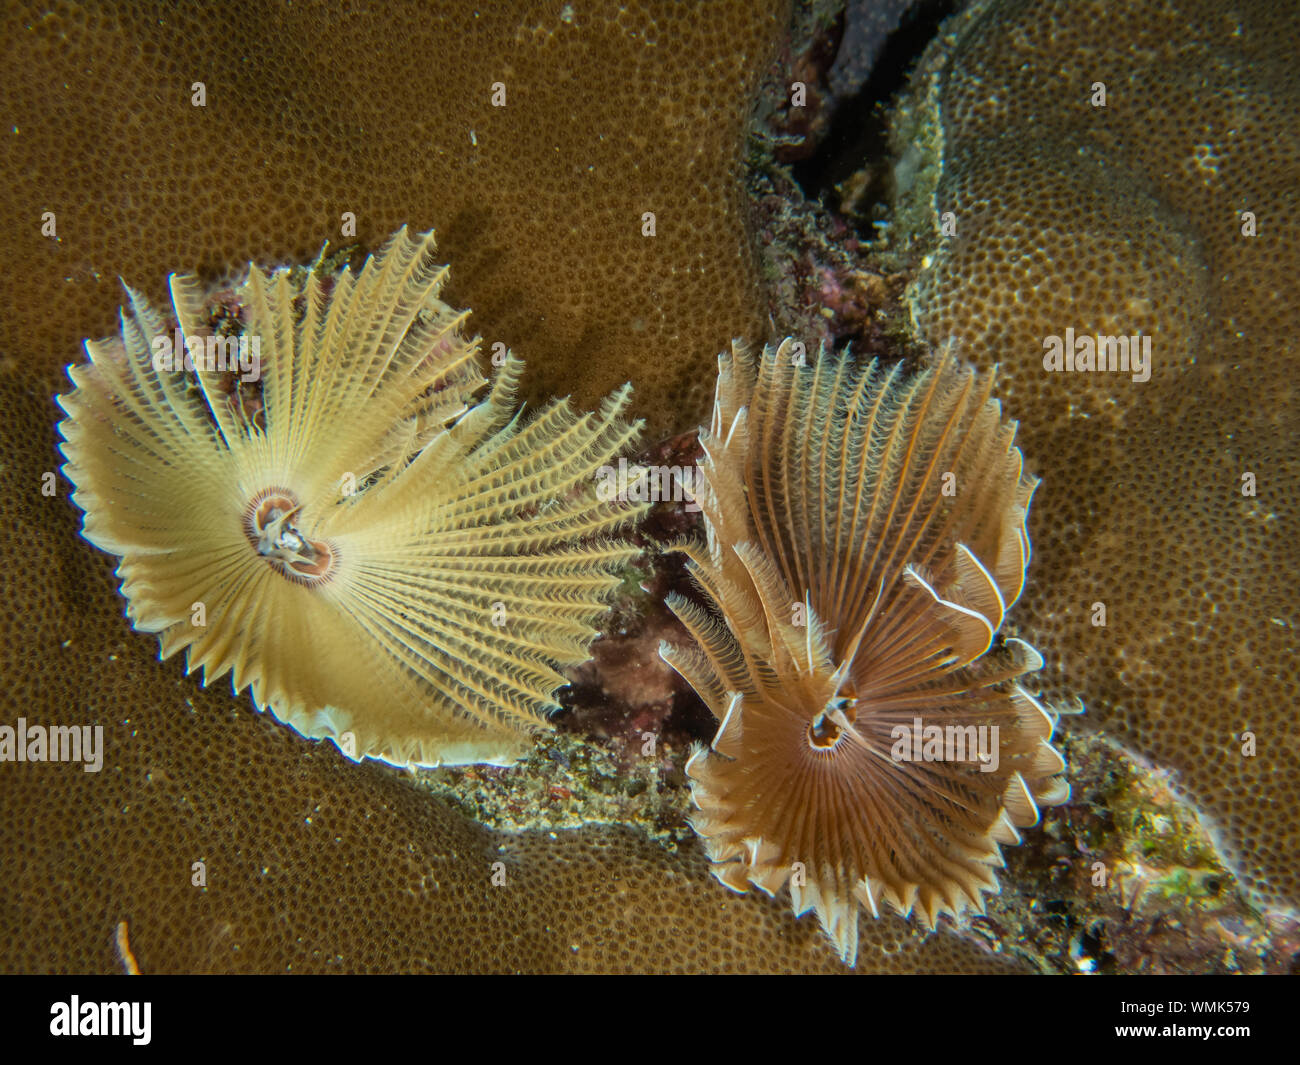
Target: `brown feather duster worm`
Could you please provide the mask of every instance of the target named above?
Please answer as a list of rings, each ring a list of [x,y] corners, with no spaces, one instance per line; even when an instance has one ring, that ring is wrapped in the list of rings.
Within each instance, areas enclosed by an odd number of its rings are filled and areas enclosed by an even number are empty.
[[[753,885],[772,895],[788,884],[795,913],[813,910],[847,962],[856,958],[858,910],[916,913],[925,925],[982,905],[982,892],[996,890],[1001,844],[1020,842],[1017,829],[1037,823],[1039,806],[1068,798],[1063,759],[1052,746],[1053,721],[1021,681],[1043,661],[1027,643],[997,636],[1004,617],[1021,592],[1030,553],[1025,518],[1037,480],[1024,474],[1014,432],[991,395],[992,378],[961,370],[949,359],[910,379],[874,362],[862,368],[824,353],[810,366],[789,340],[754,363],[739,347],[721,357],[712,425],[700,434],[705,453],[700,503],[708,542],[682,546],[709,610],[676,595],[669,603],[697,641],[697,648],[661,647],[661,655],[693,685],[720,723],[715,739],[687,763],[701,833],[720,882],[741,893]]]
[[[295,274],[252,267],[225,304],[235,310],[215,332],[197,280],[173,275],[171,321],[130,288],[119,337],[85,345],[90,362],[68,368],[75,390],[61,397],[64,464],[89,542],[122,558],[117,570],[134,627],[159,635],[163,659],[185,649],[189,672],[202,667],[205,684],[230,672],[233,686],[310,738],[332,737],[347,754],[405,765],[511,761],[522,752],[528,731],[543,727],[563,678],[556,667],[584,660],[598,614],[636,548],[608,537],[639,509],[596,498],[594,472],[633,441],[639,428],[620,419],[630,390],[608,397],[598,414],[576,415],[558,401],[524,423],[512,400],[522,364],[509,355],[488,385],[477,367],[478,342],[460,334],[466,317],[436,298],[448,271],[434,263],[433,234],[409,237],[403,228],[357,272]]]

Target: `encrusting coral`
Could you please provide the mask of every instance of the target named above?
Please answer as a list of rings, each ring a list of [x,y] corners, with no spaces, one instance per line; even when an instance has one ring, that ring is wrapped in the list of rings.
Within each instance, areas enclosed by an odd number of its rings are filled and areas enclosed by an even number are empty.
[[[686,766],[700,814],[695,820],[722,884],[744,893],[751,884],[772,895],[788,883],[795,913],[814,910],[844,959],[856,959],[859,903],[877,917],[884,905],[933,927],[941,914],[983,908],[982,892],[996,889],[1001,844],[1020,842],[1017,828],[1036,824],[1039,806],[1067,799],[1063,760],[1050,743],[1054,723],[1019,679],[1043,663],[1021,640],[996,641],[1005,614],[1021,593],[1030,550],[1025,521],[1037,479],[1024,475],[1014,433],[991,394],[992,376],[960,371],[950,359],[909,379],[874,362],[862,368],[823,352],[812,366],[789,339],[754,363],[740,347],[722,355],[712,425],[702,433],[706,543],[682,545],[710,611],[676,595],[669,603],[697,641],[699,650],[664,645],[661,653],[697,690],[721,724],[710,748],[700,748]]]
[[[310,271],[304,284],[251,265],[246,280],[222,299],[238,315],[238,335],[216,336],[204,318],[204,290],[194,278],[172,276],[173,322],[132,290],[119,337],[85,345],[91,362],[69,368],[75,391],[61,397],[64,471],[75,486],[87,540],[122,559],[117,571],[135,628],[159,635],[163,659],[185,649],[189,672],[202,668],[205,684],[230,672],[233,686],[309,737],[331,736],[352,757],[371,756],[399,765],[513,761],[529,730],[543,726],[564,678],[555,668],[584,661],[596,618],[637,548],[608,536],[644,509],[597,497],[594,472],[630,444],[640,428],[619,418],[630,389],[609,397],[598,414],[574,415],[565,402],[554,402],[525,422],[512,402],[522,363],[507,355],[481,403],[477,344],[460,333],[466,317],[437,299],[448,270],[435,264],[433,233],[411,238],[403,228],[354,273]]]

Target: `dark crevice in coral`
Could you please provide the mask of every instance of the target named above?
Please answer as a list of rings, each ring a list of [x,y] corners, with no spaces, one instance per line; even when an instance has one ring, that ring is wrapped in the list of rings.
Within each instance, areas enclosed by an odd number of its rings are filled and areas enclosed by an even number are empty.
[[[557,694],[561,708],[552,719],[557,728],[603,745],[619,760],[627,763],[643,757],[648,736],[684,757],[692,744],[711,740],[718,725],[692,687],[658,656],[661,641],[679,645],[690,643],[689,634],[665,604],[671,592],[693,598],[698,594],[688,574],[685,556],[670,548],[687,539],[702,540],[704,535],[699,512],[682,499],[657,501],[633,529],[626,530],[627,538],[644,550],[643,556],[624,576],[624,586],[613,600],[609,616],[600,624],[601,637],[591,646],[591,660],[569,672],[570,685]],[[655,470],[693,468],[703,456],[695,431],[664,439],[628,458],[629,467]],[[669,775],[668,783],[685,784],[679,771]]]
[[[866,187],[855,192],[852,199],[865,211],[887,199],[886,180],[891,168],[888,138],[888,104],[905,86],[914,65],[936,35],[940,24],[962,6],[957,0],[920,0],[903,15],[899,25],[890,35],[866,81],[856,93],[837,101],[831,127],[814,154],[792,166],[793,175],[807,197],[830,203],[841,202],[837,187],[861,171],[869,175]]]
[[[1094,964],[1093,972],[1100,974],[1111,974],[1116,972],[1116,959],[1114,954],[1105,948],[1104,933],[1100,927],[1082,931],[1078,941],[1078,956],[1081,961],[1090,961]]]

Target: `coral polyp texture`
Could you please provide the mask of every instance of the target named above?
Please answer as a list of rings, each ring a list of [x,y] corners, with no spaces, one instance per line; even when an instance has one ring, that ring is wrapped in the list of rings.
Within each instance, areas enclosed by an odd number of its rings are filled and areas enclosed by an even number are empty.
[[[530,371],[521,385],[530,404],[568,394],[586,410],[630,378],[638,382],[634,401],[657,433],[676,432],[675,411],[692,424],[707,412],[713,353],[736,332],[759,335],[764,306],[744,217],[743,166],[750,101],[785,26],[790,0],[729,0],[709,5],[707,20],[692,5],[640,0],[526,0],[341,6],[329,0],[277,4],[240,0],[218,7],[147,0],[56,2],[7,4],[0,10],[8,174],[0,190],[4,215],[37,218],[54,211],[58,240],[21,226],[11,236],[13,256],[31,264],[21,282],[0,286],[0,341],[61,362],[82,336],[107,332],[118,278],[154,278],[187,263],[209,278],[253,262],[301,262],[351,217],[356,241],[373,248],[401,224],[439,227],[439,246],[455,267],[448,298],[474,310],[488,339],[527,353]]]
[[[62,449],[87,540],[122,559],[117,570],[134,627],[159,636],[163,659],[185,650],[188,671],[202,669],[205,684],[230,673],[232,685],[308,737],[333,737],[347,753],[403,765],[515,760],[531,730],[544,726],[565,667],[584,660],[598,614],[636,548],[610,536],[639,509],[596,497],[596,471],[632,442],[639,428],[620,417],[629,389],[608,398],[597,414],[576,415],[556,401],[526,421],[515,412],[514,393],[523,364],[507,355],[483,399],[477,343],[461,333],[467,316],[437,299],[448,270],[436,264],[433,234],[411,237],[403,228],[355,272],[293,274],[250,266],[246,280],[218,299],[227,312],[215,334],[196,278],[172,275],[170,318],[132,289],[119,336],[85,345],[90,362],[68,369],[76,389],[63,397]]]
[[[686,767],[700,812],[694,820],[722,883],[741,893],[753,886],[773,895],[787,884],[796,914],[814,910],[843,958],[856,959],[859,905],[876,917],[887,907],[933,926],[941,915],[983,909],[983,893],[996,890],[1001,845],[1020,842],[1019,829],[1036,824],[1040,808],[1068,798],[1064,761],[1051,744],[1053,721],[1028,688],[1025,676],[1043,663],[1022,641],[997,639],[1005,615],[1021,593],[1030,551],[1025,519],[1037,480],[1025,474],[1014,430],[991,395],[992,376],[962,371],[948,358],[913,378],[874,362],[860,368],[824,352],[809,366],[790,340],[753,361],[740,346],[722,356],[711,427],[702,434],[705,486],[699,496],[708,542],[683,545],[707,610],[678,595],[669,601],[699,648],[664,646],[661,653],[697,690],[721,725],[710,747],[699,749]]]
[[[1258,907],[1295,912],[1300,905],[1300,751],[1294,715],[1300,692],[1296,591],[1300,586],[1300,404],[1295,385],[1300,317],[1295,280],[1300,267],[1300,69],[1294,61],[1300,5],[1244,0],[1227,11],[1213,0],[1118,4],[981,0],[947,23],[921,64],[912,95],[896,116],[901,235],[911,234],[920,270],[909,297],[920,334],[982,365],[998,360],[1000,393],[1021,419],[1021,443],[1045,480],[1035,504],[1040,564],[1015,620],[1048,661],[1042,684],[1051,701],[1080,697],[1088,709],[1085,721],[1178,776]],[[1142,372],[1103,372],[1045,366],[1045,346],[1070,337],[1141,337],[1151,355]]]

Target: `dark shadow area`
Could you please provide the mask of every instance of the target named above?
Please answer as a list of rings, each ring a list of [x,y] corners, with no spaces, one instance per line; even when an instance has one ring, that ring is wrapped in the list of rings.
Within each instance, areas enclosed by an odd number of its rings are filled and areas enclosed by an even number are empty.
[[[792,165],[793,175],[808,199],[820,199],[829,205],[839,206],[835,187],[864,166],[870,169],[872,178],[860,200],[863,211],[870,212],[872,206],[889,198],[885,182],[888,174],[888,107],[897,93],[905,87],[912,69],[937,32],[941,23],[961,8],[960,0],[919,0],[904,13],[897,28],[889,36],[866,81],[857,92],[838,101],[829,132],[813,156]],[[846,34],[843,47],[850,47],[851,35]]]

